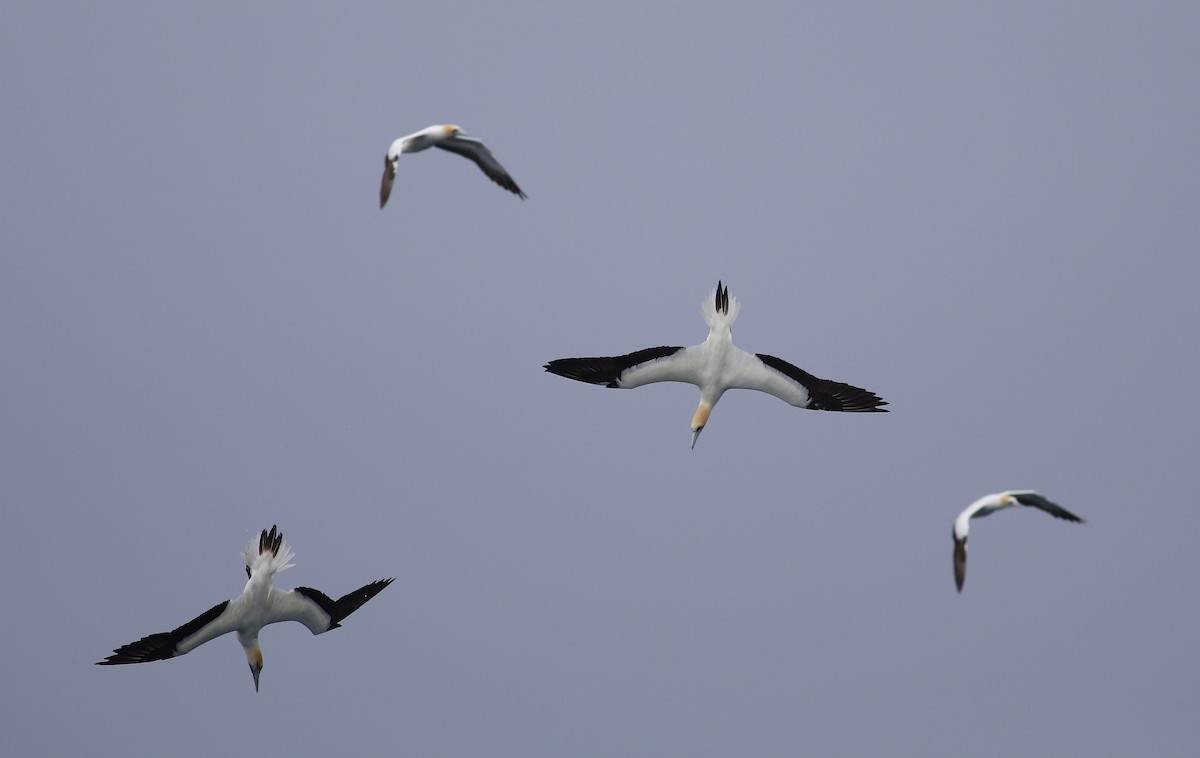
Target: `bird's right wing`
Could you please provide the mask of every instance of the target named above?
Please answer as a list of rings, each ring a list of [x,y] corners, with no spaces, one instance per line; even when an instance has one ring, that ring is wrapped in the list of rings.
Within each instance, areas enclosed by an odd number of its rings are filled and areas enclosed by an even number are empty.
[[[604,385],[610,388],[631,388],[654,382],[674,381],[694,383],[695,372],[691,370],[691,361],[686,348],[678,346],[661,346],[645,349],[621,356],[570,358],[552,360],[543,366],[547,372],[579,381]]]
[[[226,600],[192,620],[170,632],[152,634],[114,650],[113,654],[96,665],[113,665],[139,663],[166,659],[184,654],[205,642],[234,630],[235,624],[232,615],[225,612],[230,601]]]

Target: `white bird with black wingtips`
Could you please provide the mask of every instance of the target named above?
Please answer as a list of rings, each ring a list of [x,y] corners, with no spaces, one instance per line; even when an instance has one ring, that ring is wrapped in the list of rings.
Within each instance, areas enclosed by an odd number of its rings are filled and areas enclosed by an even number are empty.
[[[726,390],[738,388],[762,391],[775,396],[796,407],[818,410],[849,412],[888,412],[880,406],[889,404],[870,391],[840,382],[818,378],[787,362],[769,355],[749,353],[732,345],[731,326],[741,309],[737,299],[729,296],[727,288],[719,283],[701,303],[701,313],[710,330],[705,342],[692,347],[664,346],[649,348],[619,356],[556,359],[544,365],[545,371],[579,381],[604,385],[610,388],[632,388],[655,382],[681,382],[696,385],[700,390],[700,401],[691,423],[693,448],[707,423],[712,409]]]
[[[998,510],[1018,506],[1027,506],[1037,508],[1057,518],[1072,522],[1083,523],[1082,519],[1036,492],[1031,490],[1014,490],[990,494],[976,500],[961,512],[954,521],[952,532],[954,540],[954,570],[957,589],[961,592],[965,580],[969,523],[972,518],[984,517]]]
[[[384,207],[390,196],[400,156],[406,153],[413,153],[435,147],[460,155],[474,162],[490,179],[503,188],[523,199],[527,197],[516,183],[483,142],[466,134],[457,124],[443,124],[430,126],[412,134],[396,139],[389,148],[385,156],[385,166],[380,191],[380,209]]]
[[[241,597],[222,602],[196,618],[170,632],[152,634],[117,649],[97,665],[118,665],[163,660],[185,654],[208,641],[234,631],[243,647],[258,692],[263,657],[258,641],[260,630],[268,624],[286,621],[299,621],[315,635],[338,628],[341,622],[392,582],[390,578],[370,583],[336,600],[315,589],[300,586],[290,590],[280,590],[273,585],[274,574],[291,567],[294,553],[273,525],[270,531],[263,530],[257,539],[250,542],[243,553],[248,580]]]

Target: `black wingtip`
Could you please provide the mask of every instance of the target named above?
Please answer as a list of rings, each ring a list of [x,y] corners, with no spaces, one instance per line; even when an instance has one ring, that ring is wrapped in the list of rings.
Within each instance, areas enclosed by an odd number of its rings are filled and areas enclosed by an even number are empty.
[[[586,357],[582,358],[574,358],[554,359],[543,365],[547,372],[577,381],[603,385],[610,387],[617,387],[617,381],[620,375],[620,370],[616,365],[611,357]]]
[[[341,621],[360,608],[385,588],[395,581],[394,577],[375,581],[341,597],[336,602],[336,612],[331,628],[339,626]]]
[[[525,200],[527,196],[524,192],[511,177],[506,174],[491,175],[486,170],[484,173],[488,175],[497,185],[517,196],[522,200]]]
[[[881,407],[889,404],[870,391],[843,383],[826,380],[825,384],[818,388],[817,392],[821,397],[820,402],[812,407],[819,410],[862,413],[877,412],[889,412],[888,408]]]
[[[155,633],[115,649],[113,653],[95,665],[119,665],[141,663],[167,659],[172,657],[175,643],[174,638],[171,633]]]

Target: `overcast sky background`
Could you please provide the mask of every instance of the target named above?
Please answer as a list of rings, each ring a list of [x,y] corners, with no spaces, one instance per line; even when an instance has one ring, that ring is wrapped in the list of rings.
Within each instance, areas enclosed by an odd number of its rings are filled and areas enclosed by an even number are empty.
[[[1192,755],[1199,736],[1196,467],[1199,455],[1200,7],[1186,3],[802,4],[463,2],[445,4],[8,4],[0,16],[0,205],[0,568],[3,598],[0,740],[10,754],[399,754],[419,756]],[[720,278],[743,303],[734,343],[881,394],[891,414],[816,414],[752,392],[726,394],[694,450],[688,448],[697,390],[681,384],[612,392],[543,373],[546,360],[703,341],[699,302]],[[267,627],[260,694],[232,635],[170,662],[113,668],[93,666],[116,646],[179,625],[244,587],[240,548],[276,522],[298,553],[280,586],[310,585],[336,596],[383,576],[398,580],[333,633],[314,637],[297,624]],[[521,203],[458,156],[436,150],[403,157],[389,207],[377,208],[383,154],[393,138],[444,121],[484,139],[530,197]],[[1088,521],[1076,526],[1027,508],[974,522],[965,592],[953,590],[951,520],[986,492],[1034,487]]]

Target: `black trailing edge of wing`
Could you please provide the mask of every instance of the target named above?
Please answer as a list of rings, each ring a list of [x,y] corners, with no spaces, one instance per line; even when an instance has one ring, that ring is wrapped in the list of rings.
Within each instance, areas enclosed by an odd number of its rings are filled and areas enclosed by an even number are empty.
[[[685,348],[681,346],[660,346],[645,349],[621,356],[605,357],[566,358],[553,360],[544,365],[544,369],[548,372],[571,379],[588,383],[605,385],[610,388],[618,388],[622,373],[634,366],[653,360],[669,356]]]

